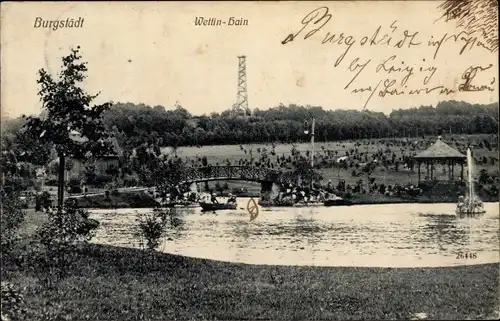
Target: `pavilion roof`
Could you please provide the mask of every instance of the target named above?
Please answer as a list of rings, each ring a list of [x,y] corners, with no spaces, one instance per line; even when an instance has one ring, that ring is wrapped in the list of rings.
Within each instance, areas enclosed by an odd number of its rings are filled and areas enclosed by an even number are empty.
[[[437,141],[427,149],[421,152],[414,157],[416,159],[466,159],[466,156],[461,153],[447,144],[443,140],[439,136]]]

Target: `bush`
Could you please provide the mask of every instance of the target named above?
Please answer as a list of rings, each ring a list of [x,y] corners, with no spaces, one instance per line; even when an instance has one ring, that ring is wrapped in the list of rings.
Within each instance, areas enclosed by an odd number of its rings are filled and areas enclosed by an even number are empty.
[[[25,313],[25,303],[23,295],[19,291],[13,287],[13,285],[7,282],[1,282],[1,297],[0,295],[2,311],[1,312],[1,320],[22,320]]]
[[[129,187],[136,186],[138,185],[138,181],[137,178],[130,176],[126,176],[123,181],[124,186]]]
[[[158,247],[160,239],[163,236],[167,222],[167,215],[170,214],[170,210],[164,211],[159,210],[161,209],[156,209],[152,212],[148,213],[144,213],[139,216],[137,220],[139,229],[137,234],[141,237],[141,241],[145,240],[145,244],[147,248],[152,251]]]
[[[48,179],[45,183],[46,186],[58,186],[58,180],[56,179]]]
[[[52,201],[50,193],[46,191],[45,191],[40,194],[36,196],[36,202],[35,206],[37,211],[47,210],[52,207],[52,205],[53,201]]]
[[[94,231],[99,226],[99,222],[93,219],[89,219],[89,213],[86,209],[77,209],[77,201],[74,199],[68,199],[61,210],[49,212],[48,219],[37,231],[37,235],[43,248],[40,259],[42,264],[38,266],[49,273],[42,273],[48,277],[47,282],[51,285],[53,280],[50,278],[55,276],[58,280],[65,276],[66,272],[73,263],[76,247],[79,243],[89,241],[93,236]]]
[[[97,175],[94,179],[93,185],[96,187],[101,188],[105,186],[106,184],[110,183],[113,179],[113,177],[109,175]]]
[[[72,178],[68,181],[67,185],[71,187],[72,186],[80,186],[81,184],[81,180],[77,178]]]
[[[14,192],[10,193],[10,192],[2,188],[2,209],[0,212],[0,243],[2,255],[10,253],[13,245],[17,239],[17,235],[16,232],[24,220],[25,213],[22,208],[22,204],[19,198],[19,194]]]
[[[67,182],[66,186],[67,185],[69,193],[81,193],[82,191],[81,185],[81,180],[77,178],[72,178]]]
[[[81,187],[79,186],[70,186],[70,188],[68,190],[69,193],[72,194],[78,194],[83,192]]]
[[[152,252],[159,246],[161,238],[165,236],[168,227],[173,228],[177,228],[183,225],[183,221],[176,216],[176,210],[171,208],[166,209],[156,208],[151,212],[142,214],[137,218],[138,224],[137,234],[141,239],[142,246],[145,243],[147,249]]]

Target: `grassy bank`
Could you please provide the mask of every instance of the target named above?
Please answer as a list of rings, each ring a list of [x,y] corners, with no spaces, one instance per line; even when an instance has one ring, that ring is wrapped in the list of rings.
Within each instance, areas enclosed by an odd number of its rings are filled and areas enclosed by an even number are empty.
[[[53,313],[74,320],[105,320],[274,319],[286,320],[299,319],[409,319],[413,313],[426,313],[430,319],[443,319],[492,318],[498,303],[498,264],[448,268],[418,268],[400,269],[378,268],[329,268],[258,266],[227,263],[162,254],[156,254],[150,257],[138,250],[95,245],[88,245],[78,251],[76,264],[68,271],[70,276],[51,290],[43,290],[36,280],[46,276],[30,272],[29,267],[19,268],[7,267],[3,279],[25,288],[29,320],[40,320],[48,301],[53,304]]]
[[[371,194],[355,194],[348,198],[354,205],[385,204],[408,203],[457,203],[457,191],[441,192],[443,191],[429,190],[424,195],[414,196],[388,196],[377,193]],[[149,208],[154,207],[157,203],[151,196],[144,192],[128,192],[111,195],[107,199],[105,195],[97,195],[78,198],[78,206],[84,208],[98,208],[102,209],[117,208]],[[248,192],[237,194],[238,197],[259,197],[259,190],[249,190]],[[498,202],[498,197],[486,194],[480,197],[485,202]]]
[[[78,202],[78,206],[84,208],[105,208],[103,209],[112,208],[149,208],[153,207],[158,204],[153,197],[142,191],[137,192],[126,192],[112,193],[108,196],[104,195],[96,195],[88,196],[77,198]]]
[[[44,279],[47,275],[35,267],[30,254],[34,247],[33,243],[20,250],[21,264],[4,263],[1,278],[22,289],[27,301],[26,320],[43,320],[43,316],[51,314],[63,320],[141,320],[274,319],[285,320],[312,319],[333,320],[364,319],[409,319],[414,313],[426,313],[429,319],[476,319],[495,318],[498,309],[499,264],[493,264],[446,268],[383,268],[262,266],[256,265],[236,264],[157,253],[151,255],[139,250],[89,244],[82,247],[77,251],[75,264],[67,267],[68,277],[49,290],[42,286],[39,280]],[[36,226],[43,221],[43,214],[30,213],[21,234],[24,240],[34,242],[30,236]]]

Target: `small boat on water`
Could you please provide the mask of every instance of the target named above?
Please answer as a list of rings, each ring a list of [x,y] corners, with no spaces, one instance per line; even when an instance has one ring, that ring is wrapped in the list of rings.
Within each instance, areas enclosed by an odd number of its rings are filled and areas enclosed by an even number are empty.
[[[293,203],[293,207],[315,207],[324,206],[324,204],[320,202],[299,202],[294,204]]]
[[[182,202],[184,201],[178,202],[174,202],[164,203],[164,199],[160,198],[156,198],[155,201],[163,207],[168,208],[195,208],[199,206],[197,203],[191,202]]]
[[[164,207],[171,208],[197,208],[199,205],[195,203],[168,203],[170,204],[165,204]]]
[[[216,203],[200,202],[199,204],[202,208],[203,211],[207,211],[226,210],[233,210],[237,209],[237,204],[235,203]]]
[[[263,203],[259,201],[259,205],[266,208],[269,207],[317,207],[324,206],[324,203],[320,202],[303,202],[299,201],[299,202],[288,201],[280,202],[278,201],[270,203]]]
[[[325,207],[336,206],[348,206],[352,205],[352,202],[348,200],[338,197],[335,197],[328,199],[323,203]]]

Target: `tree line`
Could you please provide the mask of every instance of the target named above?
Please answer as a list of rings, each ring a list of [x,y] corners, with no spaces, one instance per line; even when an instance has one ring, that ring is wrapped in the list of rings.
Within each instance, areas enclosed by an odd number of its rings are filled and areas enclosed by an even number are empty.
[[[443,133],[470,134],[485,133],[490,134],[498,132],[498,102],[486,105],[455,101],[443,101],[434,106],[422,106],[415,108],[394,110],[388,115],[380,112],[351,110],[326,110],[321,107],[313,106],[283,105],[265,110],[254,110],[253,115],[247,118],[232,118],[230,111],[199,116],[193,115],[180,105],[176,105],[171,111],[161,106],[151,107],[143,104],[117,103],[104,113],[104,123],[117,138],[124,148],[134,148],[143,144],[157,144],[161,146],[188,146],[261,143],[275,142],[282,143],[294,143],[306,141],[310,138],[304,134],[304,122],[315,118],[316,122],[315,136],[317,141],[330,141],[351,139],[397,137],[413,137],[427,135],[437,135]]]
[[[103,122],[110,135],[115,136],[122,147],[129,150],[145,144],[174,147],[233,144],[268,143],[296,143],[308,141],[310,136],[304,134],[304,122],[315,118],[316,126],[315,135],[316,141],[332,141],[352,139],[406,137],[415,137],[445,133],[464,134],[476,134],[480,133],[493,134],[498,132],[499,107],[497,102],[486,105],[455,101],[443,101],[434,106],[423,106],[407,109],[395,109],[388,115],[380,112],[352,110],[326,110],[321,107],[313,106],[283,105],[265,110],[255,109],[252,116],[245,118],[232,118],[229,110],[219,113],[212,113],[208,115],[193,115],[179,104],[169,110],[161,106],[149,106],[144,104],[116,103],[103,113]],[[12,119],[2,125],[4,135],[15,134],[23,125],[24,119]]]

